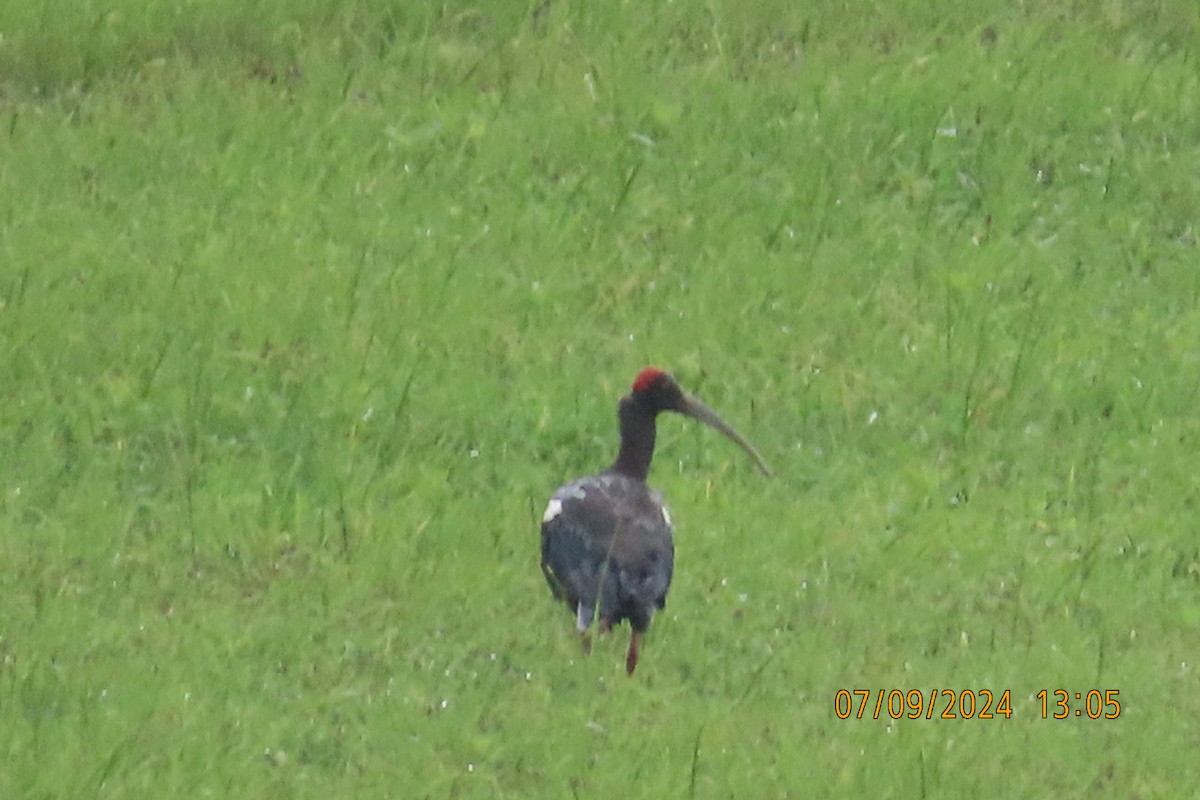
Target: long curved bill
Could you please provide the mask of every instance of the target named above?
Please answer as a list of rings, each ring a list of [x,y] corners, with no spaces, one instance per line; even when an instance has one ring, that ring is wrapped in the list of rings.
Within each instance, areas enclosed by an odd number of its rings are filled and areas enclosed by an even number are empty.
[[[762,473],[769,477],[774,475],[757,451],[749,442],[730,426],[718,415],[697,398],[691,395],[685,394],[677,411],[711,427],[723,434],[742,448],[751,458]]]

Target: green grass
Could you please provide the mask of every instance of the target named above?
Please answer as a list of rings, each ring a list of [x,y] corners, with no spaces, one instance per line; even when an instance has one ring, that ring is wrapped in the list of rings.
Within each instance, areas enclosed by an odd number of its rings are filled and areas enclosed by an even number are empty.
[[[1198,17],[1193,3],[758,3],[435,4],[409,11],[369,2],[14,3],[0,11],[0,797],[64,797],[1198,797],[1200,553],[1196,538],[1200,301],[1196,217],[1200,201]],[[557,484],[607,464],[615,450],[615,402],[644,363],[663,365],[753,439],[779,475],[764,482],[733,446],[678,419],[665,420],[652,482],[666,492],[677,521],[677,579],[632,681],[623,676],[623,631],[582,660],[567,612],[551,602],[537,567],[537,519]],[[838,720],[833,699],[840,688],[1012,690],[1010,720]],[[1036,692],[1119,689],[1120,718],[1042,720]]]

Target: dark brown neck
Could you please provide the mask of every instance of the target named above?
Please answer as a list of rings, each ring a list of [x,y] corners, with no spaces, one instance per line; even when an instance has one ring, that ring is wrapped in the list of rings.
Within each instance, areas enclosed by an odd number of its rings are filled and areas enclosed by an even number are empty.
[[[610,470],[643,482],[647,478],[653,454],[656,436],[655,411],[627,395],[619,404],[618,415],[620,426],[621,443],[619,453]]]

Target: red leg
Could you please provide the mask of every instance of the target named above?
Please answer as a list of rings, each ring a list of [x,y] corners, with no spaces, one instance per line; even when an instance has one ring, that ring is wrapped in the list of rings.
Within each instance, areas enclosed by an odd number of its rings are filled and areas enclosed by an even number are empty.
[[[626,664],[627,674],[632,676],[636,668],[639,655],[639,648],[644,635],[640,632],[634,630],[631,634],[630,644],[627,655]]]
[[[585,656],[589,656],[591,652],[591,634],[586,630],[581,633],[581,643],[583,652]]]

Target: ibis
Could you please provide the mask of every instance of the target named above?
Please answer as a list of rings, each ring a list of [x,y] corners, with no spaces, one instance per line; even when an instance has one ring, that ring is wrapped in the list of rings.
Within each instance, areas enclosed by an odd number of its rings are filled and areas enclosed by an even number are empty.
[[[644,635],[656,610],[664,608],[675,564],[671,517],[660,493],[646,485],[655,445],[657,416],[662,412],[677,412],[712,427],[740,446],[765,476],[772,473],[752,445],[697,398],[683,391],[670,374],[649,366],[638,373],[628,394],[620,400],[618,410],[620,446],[615,462],[605,471],[570,482],[557,490],[548,503],[541,523],[541,568],[556,600],[564,601],[574,616],[585,655],[591,651],[591,629],[598,614],[600,633],[628,620],[632,630],[626,658],[626,670],[631,676],[636,668]]]

